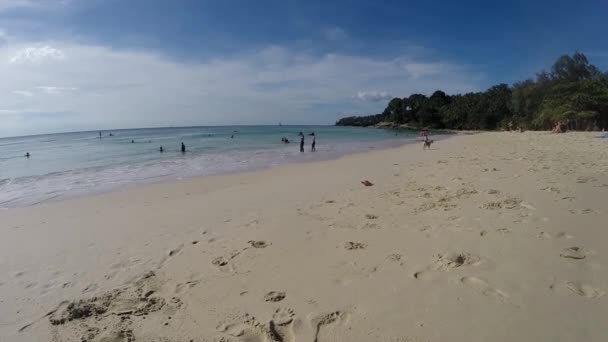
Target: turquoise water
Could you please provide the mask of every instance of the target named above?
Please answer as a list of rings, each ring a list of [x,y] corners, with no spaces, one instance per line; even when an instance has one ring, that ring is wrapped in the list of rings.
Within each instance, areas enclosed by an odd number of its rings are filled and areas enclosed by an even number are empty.
[[[81,132],[7,138],[0,139],[0,207],[11,207],[34,204],[53,199],[67,198],[86,194],[103,192],[127,185],[263,168],[286,163],[330,159],[357,152],[400,145],[416,138],[413,133],[378,129],[325,126],[248,126],[244,127],[210,127],[164,128],[103,131],[101,139],[98,132]],[[305,153],[299,153],[299,131],[305,134]],[[317,151],[310,153],[311,131],[316,133]],[[184,155],[179,151],[181,141],[186,145],[187,151]],[[291,140],[290,144],[280,143],[283,136]],[[165,149],[164,154],[159,152],[160,145]],[[31,154],[30,158],[23,157],[27,151]]]

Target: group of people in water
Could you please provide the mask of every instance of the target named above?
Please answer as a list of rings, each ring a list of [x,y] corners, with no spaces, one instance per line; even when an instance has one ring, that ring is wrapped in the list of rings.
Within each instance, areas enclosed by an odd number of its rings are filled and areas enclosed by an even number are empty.
[[[305,136],[303,132],[299,132],[298,135],[300,138],[300,152],[304,152]],[[310,133],[309,136],[312,136],[311,152],[315,152],[316,150],[316,136],[314,132]],[[281,142],[285,144],[289,144],[291,142],[285,137],[281,137]]]
[[[298,135],[300,138],[300,152],[304,152],[305,136],[303,132],[299,132]],[[311,152],[316,152],[316,136],[314,132],[307,135],[312,136]],[[181,141],[181,152],[186,154],[186,145]],[[282,137],[281,140],[283,144],[289,144],[290,140],[286,137]],[[160,153],[164,153],[166,151],[162,145],[158,148]],[[30,154],[28,151],[24,156],[27,158],[30,158]],[[102,137],[102,133],[100,130],[99,135],[99,139],[103,138]],[[229,137],[234,140],[234,133]],[[135,139],[131,139],[131,143],[135,143]],[[114,136],[111,132],[108,136]],[[150,142],[152,141],[147,141]]]
[[[186,153],[186,146],[182,141],[181,144],[181,153]],[[164,149],[162,145],[161,145],[159,149],[159,152],[162,153],[164,152]]]

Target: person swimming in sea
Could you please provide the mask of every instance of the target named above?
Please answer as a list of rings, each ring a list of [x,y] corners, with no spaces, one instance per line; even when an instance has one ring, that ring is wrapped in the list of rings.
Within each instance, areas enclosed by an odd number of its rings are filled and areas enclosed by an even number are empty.
[[[28,152],[27,151],[25,155],[24,155],[26,158],[30,158],[30,153]]]
[[[133,139],[131,142],[131,143],[135,143]]]
[[[182,141],[181,146],[181,152],[184,153],[186,152],[186,147],[184,143]]]
[[[159,152],[161,153],[165,152],[164,151],[163,147],[161,146],[160,145]]]

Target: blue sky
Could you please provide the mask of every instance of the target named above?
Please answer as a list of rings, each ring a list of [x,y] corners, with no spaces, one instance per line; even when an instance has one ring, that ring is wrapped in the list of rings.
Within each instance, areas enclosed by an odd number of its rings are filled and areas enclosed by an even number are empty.
[[[429,93],[438,88],[450,93],[482,90],[496,83],[510,83],[532,76],[542,68],[548,68],[559,55],[577,50],[586,53],[590,60],[604,70],[608,69],[608,20],[608,2],[604,1],[442,1],[337,1],[129,0],[0,0],[0,127],[0,137],[59,131],[147,126],[286,123],[330,124],[343,115],[380,113],[391,96],[407,96],[414,92]]]

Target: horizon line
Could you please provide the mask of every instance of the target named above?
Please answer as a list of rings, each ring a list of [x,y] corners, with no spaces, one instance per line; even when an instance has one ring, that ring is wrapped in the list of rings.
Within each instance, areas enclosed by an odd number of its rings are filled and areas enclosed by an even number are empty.
[[[281,127],[288,126],[286,127],[303,126],[314,126],[318,127],[325,126],[335,126],[335,122],[334,124],[280,124],[282,125],[274,124],[250,124],[228,125],[206,125],[184,126],[160,126],[146,127],[124,128],[93,130],[70,131],[46,133],[31,134],[11,136],[0,136],[0,139],[20,138],[41,136],[50,135],[54,135],[78,133],[99,132],[110,132],[130,130],[160,129],[164,129],[168,128],[173,129],[201,128],[226,127],[252,127],[256,126],[273,127]]]

